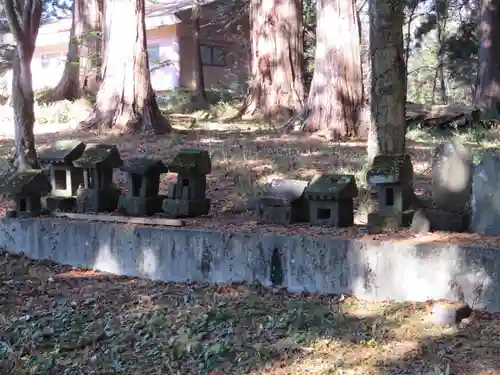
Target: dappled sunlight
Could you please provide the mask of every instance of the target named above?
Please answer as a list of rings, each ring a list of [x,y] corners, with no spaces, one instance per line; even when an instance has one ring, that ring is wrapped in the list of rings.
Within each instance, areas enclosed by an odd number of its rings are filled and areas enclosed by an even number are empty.
[[[111,250],[110,245],[106,244],[102,244],[97,250],[96,248],[97,254],[96,258],[92,266],[92,268],[100,271],[107,272],[115,274],[121,274],[126,270],[123,270],[117,257]]]

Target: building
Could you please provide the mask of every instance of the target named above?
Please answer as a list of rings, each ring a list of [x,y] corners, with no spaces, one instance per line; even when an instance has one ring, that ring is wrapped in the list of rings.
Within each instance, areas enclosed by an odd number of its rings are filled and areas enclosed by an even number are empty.
[[[192,0],[160,0],[153,3],[146,0],[146,24],[148,51],[153,89],[157,92],[166,92],[180,87],[189,88],[194,86],[193,42],[192,38],[191,11]],[[248,15],[244,13],[229,25],[222,23],[221,10],[228,2],[224,0],[204,0],[201,13],[200,47],[206,87],[211,88],[221,86],[242,89],[246,86],[249,69],[249,28]],[[42,22],[36,42],[36,47],[32,64],[34,90],[54,86],[63,73],[70,35],[71,21],[71,13],[54,21]],[[11,72],[7,72],[3,78],[6,89],[10,91]],[[12,35],[7,34],[2,37],[4,44],[12,40]]]

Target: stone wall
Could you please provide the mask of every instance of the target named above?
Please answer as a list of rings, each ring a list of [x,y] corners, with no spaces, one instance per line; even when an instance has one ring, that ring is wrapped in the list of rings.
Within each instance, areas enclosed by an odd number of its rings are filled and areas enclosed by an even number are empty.
[[[364,299],[422,300],[442,298],[463,299],[475,307],[500,312],[500,251],[496,249],[471,248],[433,243],[414,245],[399,243],[373,243],[327,237],[277,236],[265,234],[230,234],[171,228],[143,227],[112,223],[57,219],[23,219],[1,218],[0,223],[0,245],[15,253],[23,252],[30,257],[97,269],[108,272],[174,282],[198,282],[219,283],[242,282],[284,287],[293,292],[348,293]]]

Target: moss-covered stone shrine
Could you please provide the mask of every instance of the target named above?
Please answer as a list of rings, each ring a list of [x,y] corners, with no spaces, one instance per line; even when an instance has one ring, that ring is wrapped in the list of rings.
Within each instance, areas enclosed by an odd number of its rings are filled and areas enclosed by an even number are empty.
[[[160,177],[161,174],[168,172],[168,167],[159,160],[144,158],[140,158],[131,161],[120,169],[127,174],[127,194],[120,197],[119,206],[119,211],[132,216],[139,216],[152,215],[162,211],[162,206],[163,200],[167,197],[158,195],[159,191]]]
[[[80,157],[73,162],[74,167],[83,168],[83,185],[77,191],[77,208],[78,212],[92,212],[113,211],[117,209],[120,195],[120,191],[113,183],[113,170],[121,167],[123,163],[118,150],[115,145],[99,144],[88,144]]]
[[[182,149],[168,165],[169,172],[177,173],[177,182],[169,184],[168,191],[168,196],[163,202],[163,211],[169,216],[174,218],[199,216],[207,214],[210,210],[210,199],[206,198],[206,190],[207,184],[205,176],[211,172],[211,160],[207,151],[198,149]]]

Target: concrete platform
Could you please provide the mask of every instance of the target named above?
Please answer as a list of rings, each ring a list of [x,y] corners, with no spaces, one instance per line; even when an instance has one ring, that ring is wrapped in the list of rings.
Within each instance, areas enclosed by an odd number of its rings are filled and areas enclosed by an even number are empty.
[[[125,224],[44,218],[34,219],[0,218],[0,246],[11,252],[24,254],[34,259],[49,259],[61,263],[92,268],[117,274],[174,282],[226,283],[241,282],[283,287],[293,292],[348,293],[364,299],[422,300],[444,298],[464,300],[475,308],[485,308],[490,311],[500,311],[500,249],[469,248],[457,245],[432,244],[412,245],[397,243],[373,243],[327,237],[277,236],[265,234],[231,234],[197,231],[192,229],[133,226]]]

